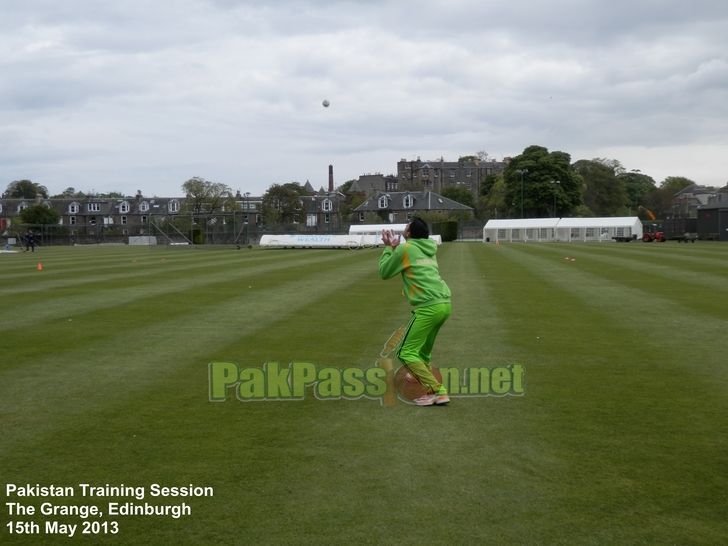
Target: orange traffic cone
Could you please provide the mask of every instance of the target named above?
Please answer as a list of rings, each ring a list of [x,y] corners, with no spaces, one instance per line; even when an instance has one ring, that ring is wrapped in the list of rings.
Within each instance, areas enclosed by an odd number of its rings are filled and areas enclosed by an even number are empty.
[[[43,266],[41,262],[38,262],[37,266],[37,270],[39,271],[43,271]]]

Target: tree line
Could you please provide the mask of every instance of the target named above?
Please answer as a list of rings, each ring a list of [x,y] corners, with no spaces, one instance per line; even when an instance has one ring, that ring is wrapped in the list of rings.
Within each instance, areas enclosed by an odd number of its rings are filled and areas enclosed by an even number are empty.
[[[463,187],[447,187],[440,192],[446,197],[473,208],[477,218],[486,220],[492,218],[587,216],[615,216],[636,215],[640,210],[649,209],[658,218],[665,218],[671,211],[674,194],[696,182],[684,177],[670,175],[658,185],[652,177],[637,170],[627,171],[618,160],[601,158],[571,162],[570,154],[560,151],[550,151],[543,146],[531,145],[510,160],[502,172],[481,179],[477,195]],[[194,176],[181,185],[186,197],[186,212],[212,214],[219,211],[237,211],[239,198],[228,185]],[[271,184],[262,197],[262,212],[266,225],[301,221],[301,197],[311,194],[298,182]],[[3,196],[7,198],[48,198],[48,188],[28,180],[10,182]],[[58,213],[43,206],[30,206],[21,212],[21,221],[30,224],[58,223]],[[339,211],[346,220],[366,197],[348,191],[354,180],[349,180],[336,189],[346,196]],[[70,187],[54,197],[60,198],[83,198],[89,196]],[[106,198],[124,198],[120,191],[102,194],[94,193],[88,195]],[[719,191],[728,191],[728,185]]]

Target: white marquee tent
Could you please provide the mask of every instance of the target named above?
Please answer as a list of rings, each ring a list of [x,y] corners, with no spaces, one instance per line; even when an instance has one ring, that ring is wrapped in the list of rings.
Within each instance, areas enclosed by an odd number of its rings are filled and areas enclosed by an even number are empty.
[[[352,225],[348,234],[289,234],[271,235],[267,234],[262,236],[259,243],[260,247],[275,248],[347,248],[352,249],[382,246],[381,233],[383,229],[392,230],[394,234],[402,236],[408,224],[379,224],[377,225]],[[441,235],[431,235],[429,238],[435,241],[438,245],[442,243]]]
[[[516,241],[554,241],[556,236],[556,229],[560,218],[533,218],[531,219],[499,219],[489,220],[484,227],[483,232],[483,242],[490,242],[503,241],[507,242]]]
[[[553,241],[562,242],[583,241],[614,241],[613,237],[634,237],[640,240],[643,232],[641,221],[636,217],[602,217],[600,218],[564,218],[512,219],[489,220],[483,228],[483,242],[536,242]]]

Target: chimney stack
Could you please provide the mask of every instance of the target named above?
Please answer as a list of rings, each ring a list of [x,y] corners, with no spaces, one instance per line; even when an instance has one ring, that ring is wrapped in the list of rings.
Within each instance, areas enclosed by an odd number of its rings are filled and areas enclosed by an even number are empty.
[[[333,166],[329,164],[328,170],[329,168],[329,187],[328,189],[329,193],[333,193],[334,189]]]

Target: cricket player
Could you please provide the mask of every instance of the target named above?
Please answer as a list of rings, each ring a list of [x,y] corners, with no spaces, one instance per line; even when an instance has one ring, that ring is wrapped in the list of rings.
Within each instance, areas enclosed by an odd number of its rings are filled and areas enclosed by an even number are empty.
[[[433,375],[430,364],[432,350],[438,332],[451,313],[451,291],[440,276],[436,257],[437,245],[434,241],[429,239],[429,231],[426,223],[422,219],[414,217],[404,231],[406,242],[400,244],[400,238],[387,229],[382,232],[382,238],[385,248],[379,260],[379,273],[382,279],[389,279],[400,273],[404,284],[403,291],[408,301],[413,307],[412,315],[405,334],[397,353],[399,359],[426,389],[426,394],[413,401],[420,406],[443,405],[449,403],[449,397],[445,388]]]

